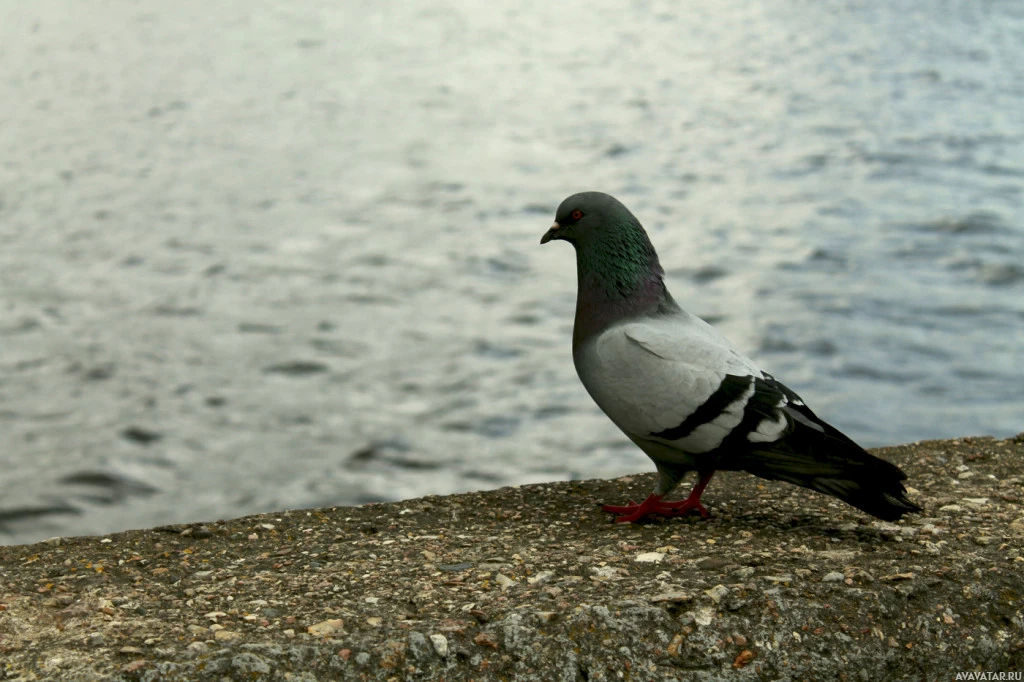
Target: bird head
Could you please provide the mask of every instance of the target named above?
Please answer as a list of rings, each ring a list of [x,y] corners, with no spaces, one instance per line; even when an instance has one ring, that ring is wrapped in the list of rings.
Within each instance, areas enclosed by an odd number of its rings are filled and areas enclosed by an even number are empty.
[[[640,223],[625,205],[612,196],[599,192],[582,192],[568,197],[558,207],[553,225],[541,238],[541,244],[556,240],[566,240],[579,249],[580,247],[601,244],[612,246],[626,238],[647,243],[647,237]]]
[[[576,246],[580,241],[586,239],[601,223],[601,217],[609,202],[618,203],[613,197],[597,192],[585,192],[573,195],[567,198],[561,203],[556,212],[555,221],[547,232],[541,237],[541,245],[553,240],[565,240]]]
[[[592,286],[600,286],[611,296],[623,297],[634,293],[648,281],[660,280],[663,272],[653,247],[639,221],[624,205],[612,196],[598,192],[585,192],[570,196],[561,203],[557,210],[554,223],[541,239],[541,244],[558,239],[567,241],[575,246],[578,274]]]

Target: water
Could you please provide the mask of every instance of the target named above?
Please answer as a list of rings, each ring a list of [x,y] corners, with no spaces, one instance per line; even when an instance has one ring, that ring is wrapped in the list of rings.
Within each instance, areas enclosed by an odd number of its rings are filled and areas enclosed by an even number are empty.
[[[310,505],[347,504],[545,480],[616,475],[652,467],[595,408],[575,377],[568,348],[576,284],[570,247],[537,244],[562,197],[585,188],[609,191],[629,205],[651,231],[677,301],[712,321],[827,418],[866,446],[975,434],[1010,435],[1024,429],[1024,294],[1024,7],[1017,2],[907,0],[903,2],[534,2],[512,6],[439,0],[419,3],[181,2],[166,8],[113,0],[85,5],[50,0],[7,4],[0,12],[0,443],[0,542],[17,542]]]

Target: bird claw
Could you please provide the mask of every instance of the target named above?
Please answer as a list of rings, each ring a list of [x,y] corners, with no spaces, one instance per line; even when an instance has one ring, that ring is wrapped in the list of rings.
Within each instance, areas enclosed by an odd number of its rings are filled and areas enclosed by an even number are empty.
[[[679,507],[679,515],[685,514],[692,510],[696,510],[700,515],[704,519],[710,518],[710,514],[706,508],[699,501],[684,505]]]
[[[704,506],[697,500],[689,499],[671,502],[662,502],[660,497],[652,495],[639,504],[631,500],[628,505],[605,505],[601,507],[603,511],[614,514],[623,514],[613,520],[618,523],[628,523],[635,522],[652,515],[658,515],[668,517],[682,516],[695,509],[704,518],[709,518],[710,514]]]

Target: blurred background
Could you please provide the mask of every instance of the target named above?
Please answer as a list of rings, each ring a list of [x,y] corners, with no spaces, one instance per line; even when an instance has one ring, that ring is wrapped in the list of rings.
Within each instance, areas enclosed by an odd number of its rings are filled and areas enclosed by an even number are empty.
[[[903,0],[887,3],[805,0],[474,2],[199,1],[39,0],[0,9],[0,544],[318,505],[353,504],[557,479],[605,477],[654,468],[598,411],[577,381],[569,352],[575,289],[574,254],[565,243],[538,246],[560,200],[578,190],[602,190],[620,197],[649,229],[679,304],[711,321],[827,419],[867,447],[967,435],[1010,436],[1024,429],[1024,7],[1018,0]]]

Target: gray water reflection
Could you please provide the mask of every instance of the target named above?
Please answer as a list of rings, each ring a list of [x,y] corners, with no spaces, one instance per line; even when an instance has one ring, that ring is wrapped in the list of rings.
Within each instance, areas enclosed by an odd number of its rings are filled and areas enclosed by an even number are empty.
[[[867,446],[975,433],[1007,436],[1024,429],[1023,373],[1024,7],[1015,2],[808,2],[366,3],[179,2],[165,8],[118,2],[79,7],[46,0],[8,6],[0,23],[0,99],[6,103],[0,130],[0,538],[8,542],[318,504],[347,504],[550,479],[607,476],[651,467],[596,410],[577,382],[568,353],[575,284],[570,250],[536,245],[558,202],[574,190],[601,189],[620,196],[646,223],[666,265],[677,300],[710,319],[831,420]]]

